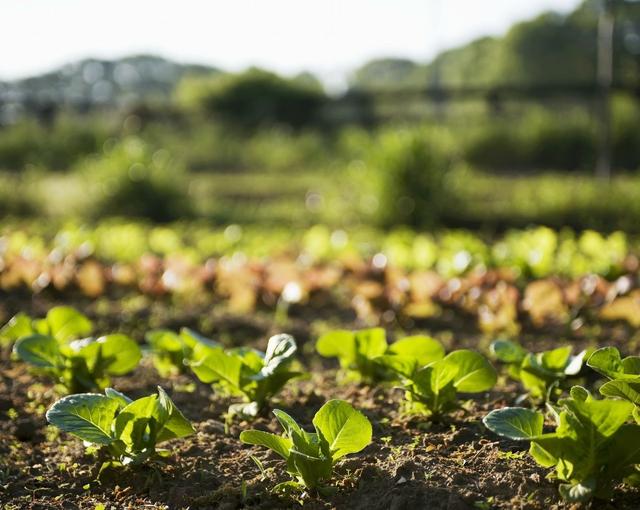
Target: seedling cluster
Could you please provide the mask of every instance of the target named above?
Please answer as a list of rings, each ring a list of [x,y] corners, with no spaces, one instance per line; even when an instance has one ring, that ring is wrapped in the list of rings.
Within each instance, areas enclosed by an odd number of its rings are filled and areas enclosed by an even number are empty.
[[[613,346],[573,354],[569,345],[543,352],[529,352],[516,343],[500,339],[491,345],[491,355],[505,366],[505,374],[522,385],[531,407],[508,407],[492,410],[482,421],[491,432],[511,440],[529,442],[529,453],[540,466],[554,469],[562,498],[571,502],[584,502],[596,498],[610,498],[619,483],[637,484],[640,479],[640,410],[640,356],[623,357]],[[39,320],[18,313],[0,332],[4,345],[13,344],[13,356],[56,382],[59,393],[68,393],[50,406],[45,416],[51,425],[103,450],[111,467],[145,463],[170,454],[158,444],[196,434],[196,429],[160,386],[155,393],[133,400],[110,386],[112,377],[127,374],[136,368],[144,352],[133,339],[118,333],[92,337],[92,321],[71,307],[55,307]],[[498,381],[498,373],[486,357],[472,350],[460,349],[447,353],[443,343],[426,335],[409,336],[389,343],[382,327],[356,331],[338,330],[321,335],[315,346],[319,355],[339,359],[343,383],[354,380],[360,384],[404,391],[403,412],[442,422],[472,394],[488,393]],[[146,333],[146,351],[161,378],[190,373],[232,402],[225,418],[251,421],[271,407],[287,384],[306,373],[295,358],[299,347],[293,337],[284,333],[270,337],[265,352],[243,347],[231,349],[186,327],[178,332],[157,329]],[[313,432],[309,432],[288,413],[277,408],[272,411],[283,431],[280,435],[261,429],[246,429],[239,434],[240,443],[268,448],[284,460],[284,467],[292,479],[273,489],[311,491],[327,496],[335,466],[343,457],[361,452],[372,440],[372,425],[367,417],[344,400],[331,399],[319,408],[312,420]],[[583,386],[573,385],[565,394],[569,381],[578,382],[587,366],[608,380],[599,387],[600,399]]]

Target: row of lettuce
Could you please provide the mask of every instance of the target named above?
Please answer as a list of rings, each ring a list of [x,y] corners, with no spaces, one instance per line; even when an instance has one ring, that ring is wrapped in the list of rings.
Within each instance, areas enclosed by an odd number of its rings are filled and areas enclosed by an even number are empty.
[[[294,232],[286,228],[244,227],[233,225],[217,228],[207,224],[187,223],[164,226],[152,226],[134,222],[108,221],[96,226],[64,225],[52,235],[50,226],[39,223],[8,225],[3,228],[0,240],[0,255],[5,261],[19,256],[32,259],[60,258],[71,254],[77,257],[94,257],[101,261],[131,263],[148,253],[162,257],[178,255],[194,264],[200,264],[213,257],[228,256],[239,253],[250,258],[260,258],[293,251],[312,261],[340,261],[358,258],[368,259],[380,254],[393,266],[408,269],[431,269],[446,277],[459,276],[479,267],[511,269],[521,276],[538,278],[550,275],[578,276],[596,274],[612,278],[627,270],[628,258],[636,252],[637,245],[621,231],[606,235],[593,231],[575,233],[569,230],[557,231],[544,227],[510,231],[500,237],[489,240],[471,232],[456,230],[432,234],[403,229],[385,232],[365,227],[349,232],[320,225]]]
[[[635,486],[640,483],[640,356],[622,357],[614,346],[573,353],[570,345],[533,354],[514,342],[498,340],[491,345],[491,356],[504,364],[507,377],[520,382],[525,393],[516,400],[530,403],[529,407],[505,407],[493,410],[482,419],[489,431],[512,440],[530,442],[529,454],[541,466],[554,469],[561,495],[566,501],[582,502],[597,498],[610,499],[620,481]],[[111,377],[129,374],[140,362],[143,353],[135,341],[120,333],[91,338],[92,321],[71,307],[54,307],[39,320],[18,313],[0,332],[2,343],[13,346],[14,356],[52,378],[67,395],[54,403],[46,413],[49,423],[90,443],[103,447],[110,455],[109,467],[141,462],[170,453],[156,445],[168,440],[189,436],[197,431],[160,386],[157,393],[134,400],[109,386]],[[375,328],[356,331],[332,330],[319,338],[315,348],[321,356],[339,359],[342,379],[374,386],[399,387],[405,392],[401,411],[434,420],[447,420],[447,414],[461,405],[465,395],[487,393],[497,384],[498,374],[487,358],[473,350],[461,349],[446,353],[442,343],[425,335],[409,336],[388,344],[385,329]],[[280,334],[270,338],[265,352],[243,347],[230,349],[185,327],[181,331],[153,330],[145,336],[155,367],[164,378],[187,370],[232,401],[225,419],[239,416],[248,421],[265,411],[287,383],[306,374],[296,358],[297,344],[292,335]],[[335,464],[341,457],[362,451],[373,439],[370,421],[346,401],[330,400],[320,408],[313,419],[314,433],[306,432],[289,414],[277,409],[273,411],[284,432],[280,435],[258,430],[244,430],[239,441],[269,448],[286,461],[286,469],[293,479],[277,486],[277,490],[315,489],[324,494]],[[599,387],[600,399],[578,383],[585,382],[585,365],[608,380]],[[83,393],[100,389],[105,393]]]

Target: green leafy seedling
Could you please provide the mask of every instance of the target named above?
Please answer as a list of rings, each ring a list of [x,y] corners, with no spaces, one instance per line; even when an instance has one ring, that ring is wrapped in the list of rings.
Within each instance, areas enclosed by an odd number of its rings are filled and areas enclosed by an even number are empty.
[[[614,487],[623,480],[637,477],[636,464],[640,463],[640,425],[626,423],[631,416],[633,405],[629,402],[616,399],[597,400],[583,387],[575,386],[571,389],[570,397],[559,400],[557,407],[549,406],[556,425],[555,432],[543,433],[544,417],[543,413],[520,407],[510,407],[491,411],[483,420],[484,425],[498,435],[517,441],[530,441],[529,453],[539,465],[548,468],[554,467],[557,478],[565,483],[558,488],[562,497],[569,502],[584,502],[594,498],[610,499]]]
[[[141,351],[136,342],[125,335],[119,334],[108,335],[97,338],[81,338],[92,331],[92,322],[71,307],[55,307],[50,310],[44,319],[33,320],[25,315],[19,315],[13,318],[5,328],[5,338],[15,339],[14,353],[21,360],[51,376],[70,393],[104,388],[110,383],[110,376],[124,375],[134,369],[141,359]]]
[[[297,345],[292,335],[280,334],[271,337],[268,342],[267,349],[264,353],[253,349],[239,348],[225,351],[221,346],[213,347],[200,343],[194,346],[189,366],[200,381],[213,385],[230,395],[243,397],[244,403],[230,405],[229,415],[239,414],[250,417],[257,415],[290,379],[303,374],[289,369],[297,350]]]
[[[51,336],[60,342],[67,342],[84,337],[90,334],[93,328],[91,321],[85,316],[73,308],[66,306],[59,306],[50,309],[45,318],[39,319],[34,319],[21,312],[16,315],[5,325],[0,330],[0,344],[9,345],[22,338],[36,334]]]
[[[293,418],[283,411],[277,409],[273,411],[284,431],[282,435],[256,430],[243,431],[240,435],[240,440],[244,443],[267,447],[285,460],[287,464],[287,471],[295,480],[284,483],[288,486],[295,486],[299,488],[324,489],[323,483],[331,479],[333,468],[337,461],[346,455],[359,452],[371,442],[372,428],[368,419],[348,403],[341,400],[330,400],[321,407],[313,418],[314,433],[304,431]]]
[[[105,448],[115,461],[124,465],[131,463],[138,464],[165,452],[156,448],[158,444],[171,439],[184,437],[195,433],[194,428],[178,409],[163,389],[158,386],[158,394],[143,397],[134,401],[125,395],[108,387],[103,394],[84,393],[66,396],[54,403],[46,413],[47,421],[61,430],[72,434],[85,441]]]
[[[636,356],[629,356],[623,359],[618,350],[613,347],[607,347],[596,350],[589,358],[586,364],[610,380],[602,385],[599,390],[602,395],[608,397],[620,398],[628,401],[634,404],[633,414],[636,421],[640,424],[640,357]]]
[[[386,331],[382,328],[372,328],[356,331],[338,330],[326,333],[319,338],[316,344],[316,349],[319,354],[325,357],[338,357],[342,370],[345,370],[349,379],[362,380],[369,383],[374,383],[387,378],[388,372],[383,365],[377,362],[377,358],[384,355],[395,355],[410,356],[425,364],[434,358],[444,356],[444,350],[441,344],[428,336],[418,335],[404,338],[389,345],[386,338]]]
[[[426,365],[423,359],[406,354],[394,355],[386,355],[376,358],[376,362],[394,372],[402,383],[406,399],[408,412],[429,415],[438,416],[458,406],[457,393],[478,393],[490,390],[495,385],[497,378],[495,370],[485,357],[476,352],[464,349],[454,351],[445,356],[443,348],[440,352],[435,351]]]
[[[533,399],[542,399],[549,400],[554,388],[560,388],[562,382],[571,377],[578,375],[583,366],[583,362],[589,352],[584,350],[573,357],[571,345],[537,353],[528,352],[518,344],[505,340],[497,340],[491,344],[491,351],[494,357],[508,366],[508,373],[514,379],[520,381]]]
[[[146,333],[145,338],[150,348],[154,365],[159,374],[163,377],[180,373],[184,373],[187,368],[188,361],[192,358],[193,350],[198,343],[213,348],[220,347],[219,343],[207,338],[188,328],[182,328],[179,333],[169,330],[154,330]]]

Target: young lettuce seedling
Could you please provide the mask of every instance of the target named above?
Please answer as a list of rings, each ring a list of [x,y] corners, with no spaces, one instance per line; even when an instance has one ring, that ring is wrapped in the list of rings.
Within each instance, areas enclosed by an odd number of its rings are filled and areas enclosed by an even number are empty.
[[[256,430],[243,431],[240,435],[240,440],[244,443],[267,447],[283,458],[287,464],[287,471],[296,480],[278,485],[274,490],[282,487],[291,486],[299,488],[322,489],[322,483],[331,479],[334,464],[345,455],[359,452],[371,442],[372,434],[372,427],[368,419],[348,403],[341,400],[330,400],[321,407],[312,420],[316,432],[310,433],[303,430],[293,418],[283,411],[277,409],[273,411],[284,431],[281,436],[267,432]]]
[[[123,465],[131,463],[138,464],[167,451],[157,450],[156,445],[167,440],[184,437],[196,432],[190,423],[176,407],[164,390],[158,386],[158,394],[145,397],[133,401],[125,395],[111,388],[107,388],[104,395],[88,393],[71,395],[64,397],[53,404],[47,412],[46,417],[49,423],[64,431],[72,434],[87,442],[105,447],[117,462]]]
[[[629,356],[623,359],[617,349],[613,347],[606,347],[597,350],[588,358],[587,365],[606,377],[610,380],[600,387],[600,392],[603,396],[620,398],[628,401],[634,404],[633,415],[635,420],[640,424],[640,357],[636,356]]]
[[[530,441],[529,453],[539,465],[547,468],[554,467],[558,479],[565,482],[558,487],[562,497],[569,502],[584,502],[594,498],[610,498],[614,487],[628,477],[636,478],[638,474],[635,465],[640,463],[640,425],[626,423],[632,414],[633,406],[630,402],[615,399],[597,400],[583,387],[575,386],[571,389],[570,397],[559,400],[557,407],[550,406],[557,427],[553,433],[543,433],[544,415],[540,412],[518,407],[510,407],[491,411],[483,420],[484,425],[498,435],[519,441]]]
[[[93,326],[90,320],[85,316],[71,307],[65,306],[59,306],[50,309],[44,319],[34,319],[21,312],[16,315],[4,326],[0,330],[0,343],[7,346],[21,338],[36,334],[51,336],[60,342],[67,342],[84,337],[91,333]]]
[[[270,337],[265,353],[252,349],[238,348],[225,351],[221,346],[213,347],[199,343],[194,346],[189,366],[201,382],[214,385],[228,394],[242,396],[245,403],[230,405],[229,415],[240,414],[251,417],[256,415],[266,406],[270,399],[278,393],[289,380],[303,374],[288,369],[297,350],[297,345],[293,336],[281,334]]]
[[[588,351],[584,350],[572,357],[572,346],[567,346],[537,353],[528,352],[522,347],[516,343],[504,340],[497,340],[491,344],[491,351],[495,358],[508,365],[508,373],[513,379],[521,381],[523,386],[533,399],[539,399],[550,400],[551,392],[569,377],[577,375],[580,371]]]
[[[356,331],[336,330],[323,335],[317,340],[316,349],[319,354],[325,357],[337,357],[343,370],[347,372],[348,378],[374,383],[386,379],[388,374],[384,367],[375,360],[384,354],[412,356],[424,365],[435,357],[444,356],[444,350],[439,342],[427,336],[418,335],[404,338],[389,345],[386,338],[386,331],[382,328],[372,328]]]
[[[9,337],[15,339],[14,352],[18,358],[50,375],[71,393],[81,391],[105,388],[109,384],[110,376],[124,375],[136,367],[141,357],[141,352],[136,342],[125,335],[119,334],[108,335],[97,338],[81,338],[92,331],[92,323],[83,315],[70,307],[58,307],[50,309],[45,319],[32,320],[25,315],[14,316],[4,333]]]
[[[434,350],[425,365],[425,359],[407,354],[389,354],[376,358],[375,362],[396,374],[402,382],[407,402],[408,412],[439,416],[457,406],[457,393],[477,393],[490,390],[496,384],[497,376],[495,370],[489,362],[480,354],[469,350],[456,350],[445,356],[443,347],[438,351]]]
[[[146,333],[145,338],[151,349],[152,356],[152,360],[156,369],[161,376],[165,377],[182,373],[186,370],[188,361],[192,356],[193,350],[197,343],[213,348],[221,346],[216,342],[211,340],[188,328],[182,328],[179,333],[174,332],[170,330],[154,330]]]

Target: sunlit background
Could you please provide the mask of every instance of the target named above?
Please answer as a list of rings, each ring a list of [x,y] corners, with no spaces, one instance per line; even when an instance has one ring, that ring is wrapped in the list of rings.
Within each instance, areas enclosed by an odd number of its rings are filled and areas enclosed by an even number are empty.
[[[433,228],[462,227],[493,233],[534,224],[606,231],[638,229],[640,188],[636,173],[640,159],[640,111],[637,99],[640,81],[640,4],[621,0],[541,0],[522,2],[499,0],[364,1],[186,2],[116,1],[99,8],[84,1],[28,1],[2,4],[0,46],[5,48],[0,66],[0,210],[5,215],[94,221],[113,216],[164,222],[194,217],[218,224],[314,225]]]
[[[249,0],[231,2],[190,0],[182,2],[144,0],[133,2],[118,0],[100,8],[79,0],[62,0],[54,3],[44,0],[30,0],[21,2],[6,2],[2,7],[2,27],[0,39],[3,48],[10,48],[0,63],[0,79],[15,79],[36,75],[87,58],[115,59],[135,54],[154,54],[182,63],[199,63],[234,71],[257,65],[281,73],[313,72],[326,82],[343,82],[351,72],[369,60],[390,56],[426,61],[431,59],[440,51],[465,44],[478,37],[504,34],[513,23],[530,18],[549,8],[564,13],[576,7],[580,0],[539,0],[527,1],[491,0],[484,2],[469,0],[401,0],[392,3],[384,0],[357,0],[349,2],[277,0],[269,3]]]

